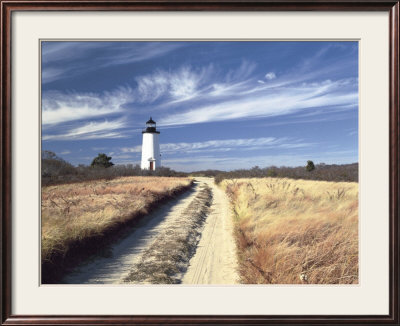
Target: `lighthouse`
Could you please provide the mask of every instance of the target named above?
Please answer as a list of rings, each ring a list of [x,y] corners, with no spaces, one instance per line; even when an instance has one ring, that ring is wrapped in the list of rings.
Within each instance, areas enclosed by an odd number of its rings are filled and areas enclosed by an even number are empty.
[[[142,142],[142,150],[141,169],[154,170],[161,166],[161,157],[159,143],[159,136],[160,132],[156,130],[156,123],[151,117],[146,123],[146,128],[142,132],[143,137]]]

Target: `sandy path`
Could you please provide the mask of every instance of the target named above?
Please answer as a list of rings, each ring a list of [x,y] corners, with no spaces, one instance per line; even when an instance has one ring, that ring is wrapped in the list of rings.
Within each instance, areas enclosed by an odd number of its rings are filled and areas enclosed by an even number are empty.
[[[189,267],[182,280],[183,284],[238,284],[236,247],[233,237],[233,223],[228,199],[223,191],[214,184],[213,178],[198,178],[198,180],[207,184],[213,190],[213,200],[210,214],[207,218],[202,235],[195,254],[190,261]]]
[[[94,258],[90,261],[79,266],[71,273],[64,277],[63,283],[72,284],[122,284],[132,268],[138,264],[148,248],[155,244],[156,239],[167,230],[180,225],[183,213],[201,190],[201,185],[206,184],[211,188],[213,196],[209,214],[206,218],[203,231],[194,256],[190,259],[188,268],[182,277],[182,284],[238,284],[236,248],[233,238],[233,226],[229,203],[225,193],[214,184],[213,178],[198,178],[193,189],[162,206],[144,219],[125,237],[111,247],[107,256]]]
[[[69,284],[118,284],[123,283],[123,279],[129,274],[131,268],[140,258],[142,254],[153,242],[159,233],[180,217],[183,211],[195,197],[200,190],[197,182],[192,189],[173,200],[163,205],[154,212],[145,218],[133,229],[131,233],[115,244],[111,248],[111,253],[105,257],[101,257],[95,258],[90,261],[79,266],[71,273],[65,276],[62,282]]]

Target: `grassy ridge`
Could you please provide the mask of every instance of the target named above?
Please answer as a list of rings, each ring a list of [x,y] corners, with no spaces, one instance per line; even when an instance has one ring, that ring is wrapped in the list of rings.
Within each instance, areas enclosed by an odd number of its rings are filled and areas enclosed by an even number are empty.
[[[267,178],[224,180],[221,184],[231,199],[235,218],[236,238],[238,247],[241,281],[250,284],[296,284],[300,283],[323,284],[358,284],[358,183],[350,182],[333,182]]]
[[[86,254],[92,253],[112,238],[112,234],[131,224],[140,217],[146,214],[159,203],[186,189],[191,185],[192,181],[187,178],[153,177],[123,177],[110,180],[103,180],[44,187],[42,188],[41,243],[42,271],[42,279],[43,283],[54,282],[65,267],[75,263]]]

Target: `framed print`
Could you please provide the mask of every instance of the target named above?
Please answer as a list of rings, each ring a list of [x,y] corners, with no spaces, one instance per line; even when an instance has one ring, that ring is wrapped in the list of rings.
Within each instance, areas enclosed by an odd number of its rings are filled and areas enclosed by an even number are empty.
[[[23,1],[1,0],[1,35],[2,261],[2,325],[89,324],[399,324],[398,250],[399,92],[399,6],[398,1],[237,2],[65,1]]]

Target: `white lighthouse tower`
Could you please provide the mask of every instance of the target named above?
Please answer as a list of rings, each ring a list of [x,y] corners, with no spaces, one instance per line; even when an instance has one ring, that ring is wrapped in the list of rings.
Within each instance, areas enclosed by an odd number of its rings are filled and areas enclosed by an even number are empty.
[[[142,169],[153,170],[161,166],[161,157],[159,143],[159,136],[160,132],[156,130],[156,122],[151,119],[146,122],[146,129],[142,131],[143,136],[142,147],[142,152],[141,167]]]

